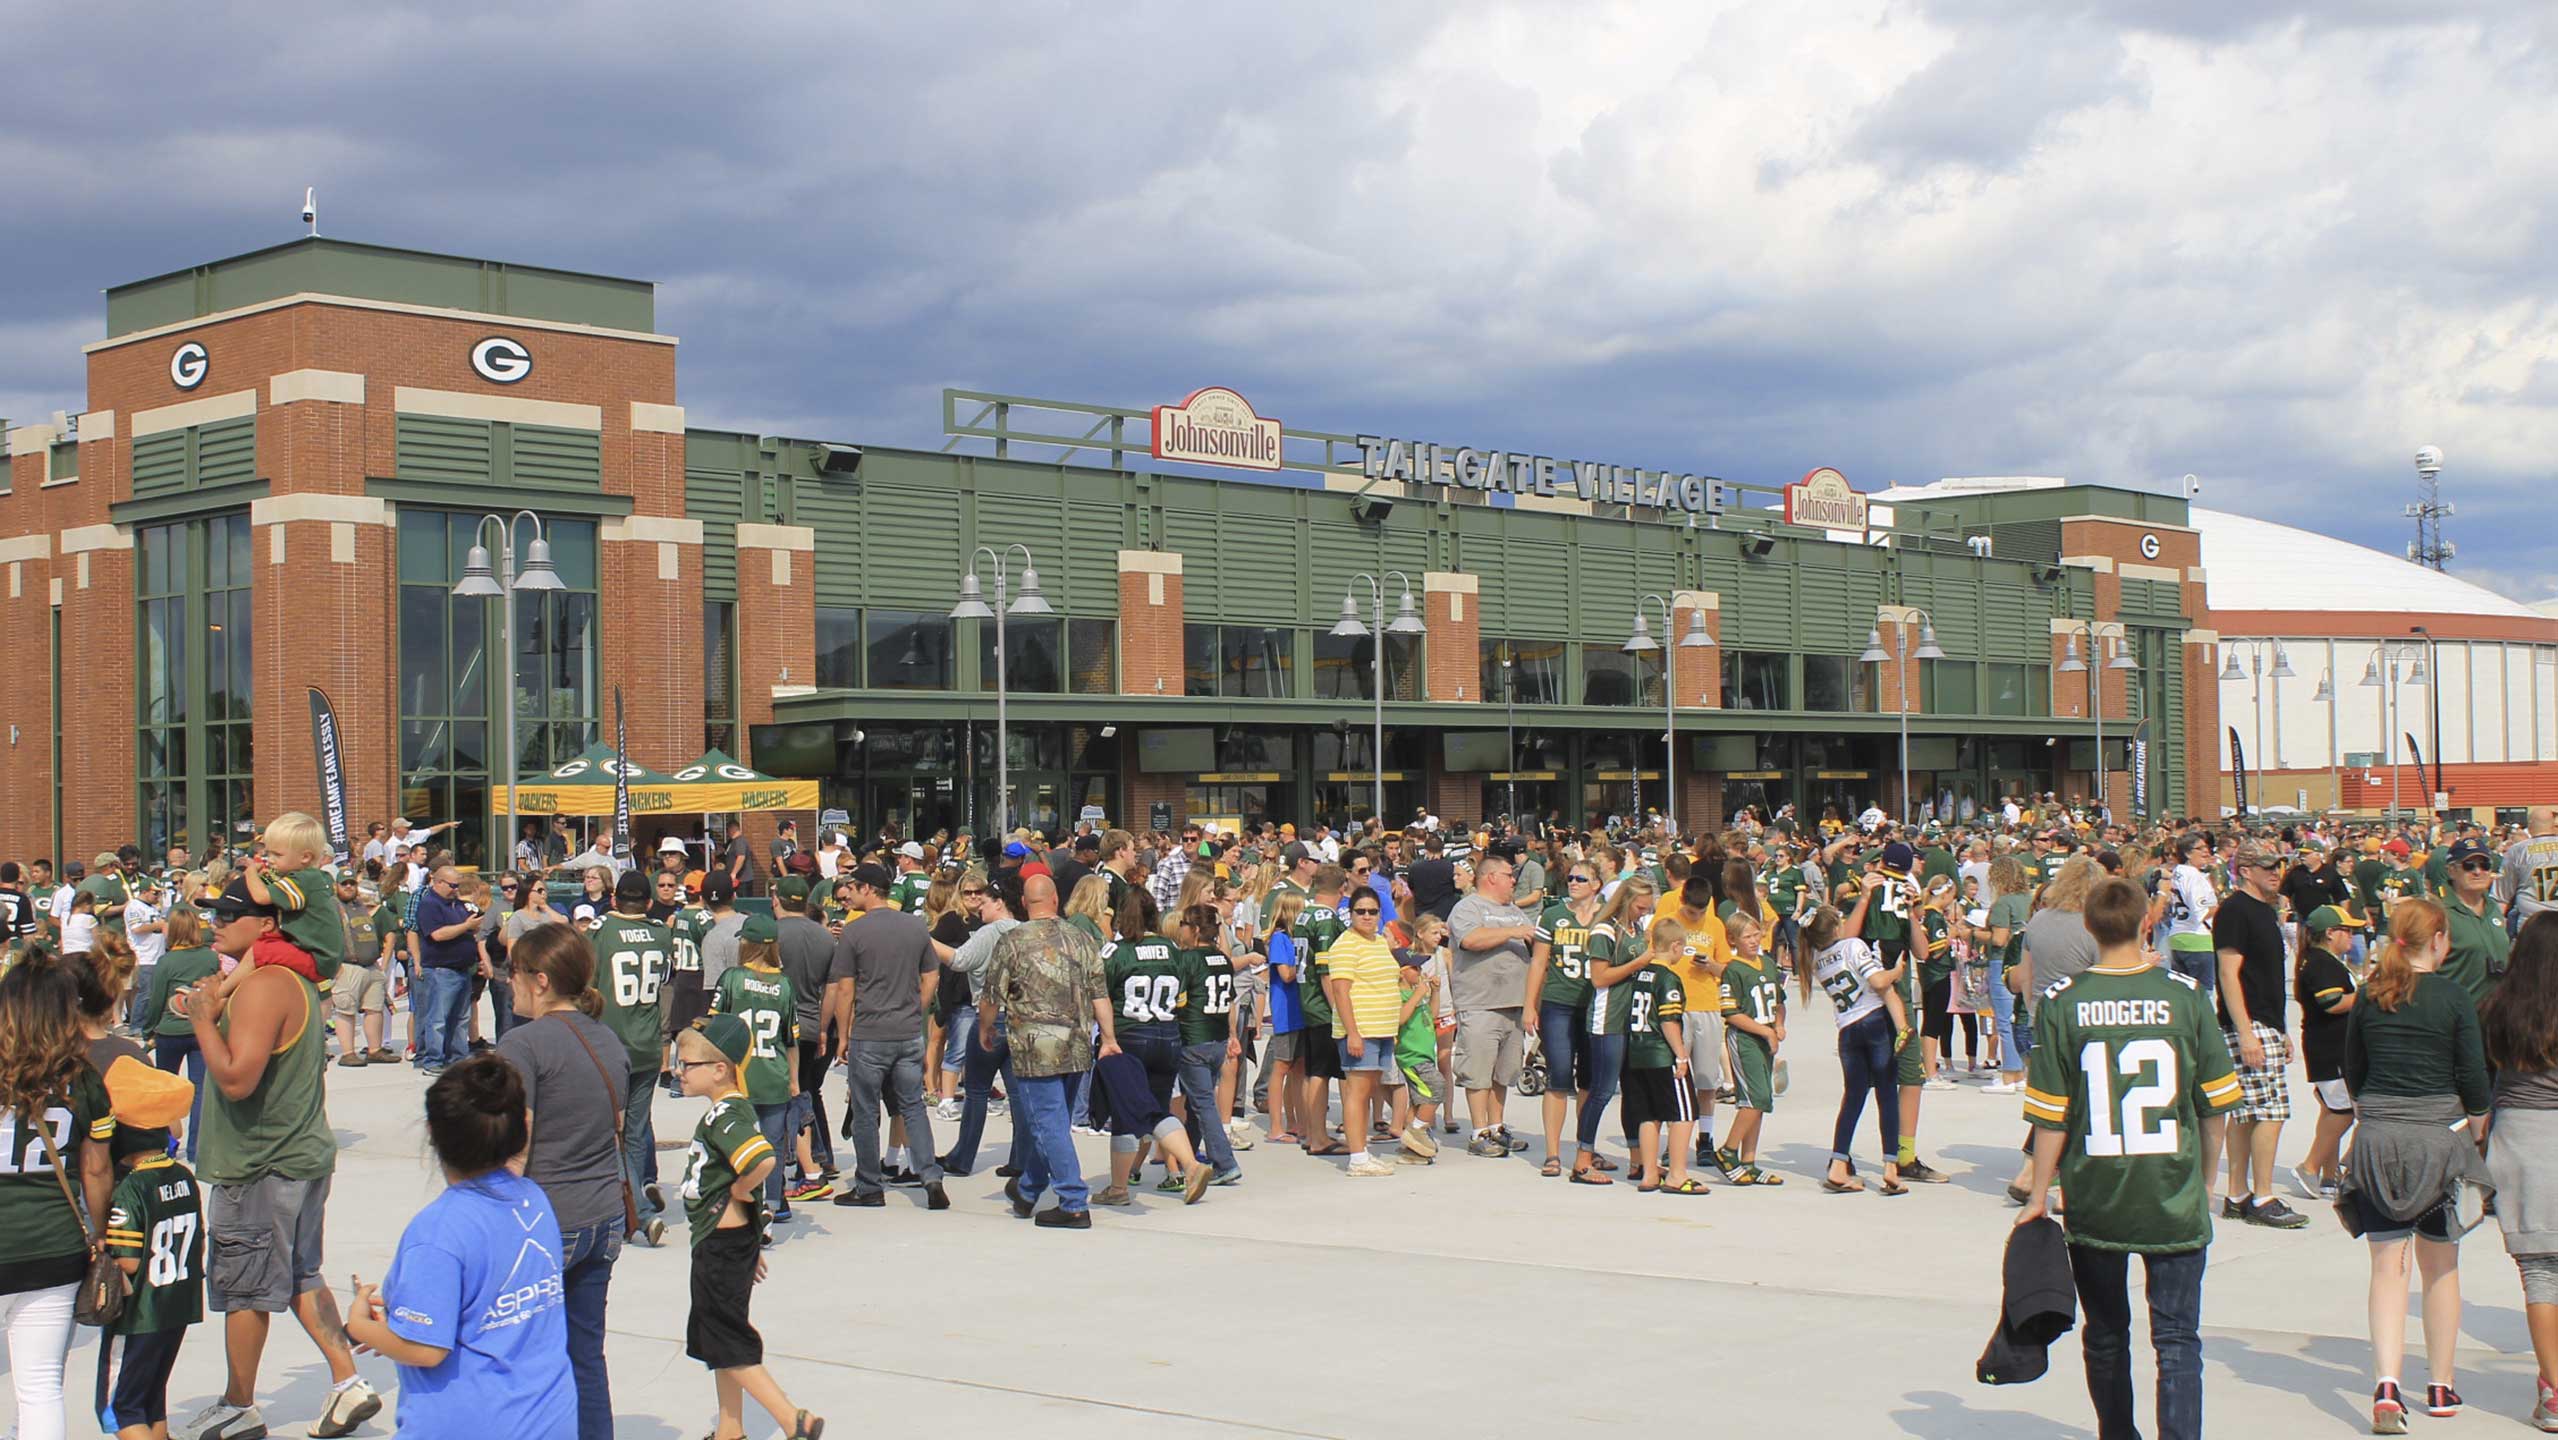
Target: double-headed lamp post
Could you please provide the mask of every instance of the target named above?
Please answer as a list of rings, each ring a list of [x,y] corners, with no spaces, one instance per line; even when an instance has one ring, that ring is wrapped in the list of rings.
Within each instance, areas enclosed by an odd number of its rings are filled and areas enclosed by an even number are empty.
[[[1663,681],[1665,720],[1664,817],[1670,843],[1676,845],[1679,833],[1676,821],[1675,757],[1675,668],[1667,654],[1663,656]],[[1657,592],[1638,595],[1631,635],[1621,648],[1624,653],[1639,655],[1661,652],[1663,646],[1650,635],[1645,605],[1655,606],[1663,619],[1662,632],[1666,638],[1674,626],[1670,601]],[[1710,648],[1716,643],[1705,627],[1703,608],[1692,608],[1689,629],[1675,642],[1679,648]],[[1633,757],[1633,771],[1639,788],[1641,760],[1639,746]],[[1641,820],[1639,803],[1636,821],[1639,829]]]
[[[1909,662],[1914,659],[1931,661],[1948,658],[1938,643],[1928,612],[1908,607],[1896,624],[1897,680],[1899,727],[1900,820],[1905,828],[1911,821],[1908,754],[1908,690]],[[1885,651],[1878,625],[1870,626],[1868,645],[1857,661],[1862,664],[1879,664],[1896,658],[1895,653]],[[1922,625],[1915,650],[1911,646],[1910,621],[1916,620]]]
[[[449,592],[458,597],[501,600],[501,695],[508,834],[498,857],[501,867],[511,863],[515,850],[515,831],[522,821],[517,806],[517,780],[520,767],[516,728],[517,710],[513,637],[514,596],[519,592],[563,591],[566,587],[555,571],[540,517],[527,508],[504,518],[493,513],[483,515],[475,528],[473,545],[467,550],[463,576]],[[517,567],[515,533],[518,522],[530,523],[532,533],[520,573]],[[497,565],[492,567],[490,550],[479,540],[491,524],[500,530]]]
[[[2091,657],[2098,662],[2092,665],[2081,657],[2078,632],[2068,635],[2064,657],[2057,669],[2063,673],[2084,673],[2088,675],[2088,707],[2095,720],[2095,809],[2101,825],[2110,808],[2107,758],[2105,753],[2102,678],[2103,671],[2134,671],[2139,663],[2122,647],[2120,633],[2104,633],[2095,622],[2081,622],[2081,627],[2089,637]]]
[[[1049,615],[1055,612],[1041,592],[1031,553],[1025,545],[1015,543],[1000,549],[979,545],[971,556],[971,567],[962,578],[959,600],[949,612],[951,619],[994,619],[995,629],[998,788],[995,806],[995,834],[1000,837],[1010,832],[1007,714],[1007,651],[1005,618],[1008,614]],[[990,558],[995,577],[992,607],[982,596],[978,574],[973,562],[980,555]],[[1020,597],[1008,600],[1008,556],[1016,550],[1024,557]]]
[[[1341,604],[1340,618],[1329,632],[1333,637],[1352,638],[1372,636],[1372,692],[1374,700],[1372,767],[1372,813],[1381,826],[1385,823],[1383,800],[1383,704],[1385,688],[1383,659],[1388,635],[1422,635],[1427,628],[1418,611],[1409,576],[1398,570],[1386,570],[1384,575],[1398,581],[1402,589],[1398,613],[1391,623],[1385,619],[1383,582],[1377,574],[1362,572],[1352,575]],[[1370,591],[1376,622],[1373,630],[1359,619],[1356,592],[1363,582]]]
[[[2219,678],[2225,682],[2246,681],[2253,676],[2252,705],[2260,774],[2278,758],[2280,713],[2278,689],[2275,704],[2276,738],[2270,747],[2267,742],[2265,727],[2265,681],[2297,678],[2279,638],[2250,638],[2222,641],[2229,653]],[[2243,648],[2249,652],[2250,666],[2242,669],[2238,652]],[[2267,654],[2270,649],[2271,667],[2267,666]]]
[[[2406,683],[2428,688],[2431,680],[2423,645],[2415,642],[2384,639],[2359,684],[2364,687],[2384,689],[2384,740],[2392,775],[2388,824],[2396,825],[2400,796],[2398,744],[2399,737],[2398,702],[2402,655],[2411,662],[2405,676]]]

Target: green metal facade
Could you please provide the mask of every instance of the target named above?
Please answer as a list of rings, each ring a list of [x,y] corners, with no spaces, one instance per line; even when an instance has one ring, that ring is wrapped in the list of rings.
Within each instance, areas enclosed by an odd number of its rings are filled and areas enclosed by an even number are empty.
[[[179,323],[296,294],[322,294],[645,332],[655,328],[653,287],[649,282],[308,237],[281,245],[114,287],[106,292],[108,337]]]

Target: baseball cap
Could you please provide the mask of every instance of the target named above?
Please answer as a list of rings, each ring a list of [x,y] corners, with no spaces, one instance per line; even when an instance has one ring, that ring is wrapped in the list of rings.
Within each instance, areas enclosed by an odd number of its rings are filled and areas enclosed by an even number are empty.
[[[900,857],[919,861],[925,858],[924,849],[919,842],[910,840],[900,844],[895,853]]]
[[[804,879],[795,875],[783,878],[774,885],[774,893],[777,899],[793,903],[804,903],[808,894],[808,886]]]
[[[2273,846],[2257,841],[2250,841],[2241,845],[2234,858],[2234,865],[2265,869],[2281,869],[2281,860]]]
[[[1097,833],[1086,832],[1077,836],[1072,847],[1077,851],[1096,850],[1100,848],[1100,838]]]
[[[2446,865],[2456,868],[2471,858],[2484,857],[2495,860],[2496,852],[2482,840],[2476,837],[2464,837],[2449,847],[2446,856]]]
[[[2357,930],[2365,928],[2364,922],[2347,911],[2334,905],[2323,905],[2314,909],[2305,921],[2307,930],[2313,935],[2340,929]]]
[[[778,939],[778,927],[773,915],[759,913],[746,915],[738,937],[741,942],[770,942]]]
[[[615,881],[613,892],[615,902],[635,905],[644,905],[651,895],[651,881],[636,869],[623,871]]]
[[[78,880],[86,877],[87,870],[83,863],[75,859],[67,862],[62,870],[63,877],[68,880]]]
[[[1291,840],[1283,848],[1281,854],[1283,861],[1291,865],[1311,857],[1311,850],[1301,841]]]
[[[693,1028],[733,1065],[743,1064],[752,1047],[752,1034],[744,1020],[735,1014],[724,1013],[707,1016],[695,1022]]]
[[[885,894],[894,882],[888,870],[877,862],[865,861],[851,868],[849,877],[856,885],[866,887]]]
[[[2382,848],[2391,855],[2402,858],[2408,857],[2411,853],[2411,847],[2405,839],[2400,837],[2392,837],[2385,842]]]
[[[245,915],[273,915],[277,913],[271,904],[260,904],[252,896],[244,878],[234,878],[206,908],[216,923],[225,923]]]
[[[117,854],[112,851],[102,851],[89,862],[89,868],[96,870],[104,870],[116,867],[119,863]]]
[[[717,904],[731,902],[735,897],[735,885],[729,874],[723,870],[713,870],[705,877],[702,888],[702,898],[706,904]]]
[[[687,848],[680,838],[670,835],[661,840],[656,853],[681,855],[687,853]]]
[[[1006,843],[1003,852],[1004,857],[1015,859],[1026,858],[1030,852],[1030,847],[1019,839]]]
[[[1280,828],[1280,833],[1285,836],[1293,837],[1297,834],[1297,830],[1293,823],[1283,823]]]
[[[1881,862],[1885,869],[1907,873],[1913,868],[1916,858],[1916,853],[1913,847],[1903,841],[1893,841],[1883,847]]]

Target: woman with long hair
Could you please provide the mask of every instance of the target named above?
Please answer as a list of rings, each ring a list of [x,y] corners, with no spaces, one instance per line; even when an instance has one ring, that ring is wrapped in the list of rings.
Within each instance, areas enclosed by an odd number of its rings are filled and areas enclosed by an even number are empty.
[[[1564,897],[1549,902],[1537,918],[1522,1016],[1529,1035],[1535,1038],[1548,1068],[1548,1087],[1541,1101],[1547,1152],[1540,1173],[1549,1179],[1560,1175],[1565,1161],[1561,1140],[1564,1121],[1577,1089],[1585,1099],[1594,1070],[1589,1034],[1591,991],[1587,945],[1602,908],[1595,868],[1584,859],[1562,867]]]
[[[1874,886],[1862,887],[1852,911],[1845,916],[1825,904],[1806,925],[1814,981],[1836,1008],[1843,1088],[1823,1190],[1836,1195],[1864,1190],[1851,1159],[1853,1136],[1869,1097],[1877,1106],[1884,1169],[1879,1192],[1890,1197],[1908,1193],[1898,1175],[1899,1111],[1895,1094],[1898,1046],[1909,1041],[1909,1023],[1898,992],[1871,947],[1860,936]]]
[[[2000,1070],[1999,1079],[1984,1087],[1984,1093],[2011,1094],[2023,1090],[2028,1034],[2020,1014],[2020,987],[2027,977],[2021,968],[2023,932],[2032,915],[2033,878],[2025,863],[2014,853],[2000,856],[1990,867],[1985,922],[1972,928],[1973,939],[1987,951],[1987,971]]]
[[[2558,1432],[2558,913],[2542,912],[2524,923],[2509,954],[2507,970],[2480,1014],[2483,1048],[2495,1079],[2487,1164],[2497,1192],[2497,1216],[2508,1252],[2520,1271],[2527,1324],[2538,1366],[2537,1403],[2530,1420],[2543,1432]]]
[[[136,952],[123,935],[101,927],[90,953],[70,959],[75,979],[80,981],[81,1020],[90,1063],[101,1079],[117,1058],[130,1058],[150,1063],[143,1047],[115,1030],[117,1012],[136,971]]]
[[[2408,1255],[2411,1239],[2422,1284],[2422,1315],[2430,1372],[2424,1408],[2431,1416],[2454,1416],[2463,1403],[2453,1386],[2460,1313],[2455,1195],[2462,1184],[2487,1178],[2479,1153],[2491,1098],[2478,1014],[2465,987],[2438,972],[2451,943],[2444,907],[2430,899],[2409,896],[2391,909],[2389,940],[2380,948],[2348,1021],[2343,1075],[2356,1101],[2358,1134],[2347,1163],[2343,1202],[2370,1249],[2369,1323],[2376,1379],[2371,1411],[2374,1434],[2405,1433],[2407,1408],[2397,1379],[2405,1342]]]
[[[926,1013],[924,1090],[934,1103],[934,1118],[956,1122],[963,1112],[957,1095],[963,1066],[962,1037],[974,1028],[975,1012],[966,978],[951,968],[945,958],[940,967],[934,1005]],[[972,901],[963,899],[963,870],[947,865],[934,873],[923,900],[922,917],[945,956],[964,943],[972,926]]]
[[[1619,878],[1615,892],[1599,910],[1585,942],[1591,985],[1586,1032],[1576,1041],[1586,1050],[1577,1099],[1577,1145],[1568,1179],[1575,1184],[1604,1185],[1613,1183],[1598,1163],[1597,1141],[1600,1122],[1621,1083],[1633,989],[1627,982],[1647,964],[1644,924],[1653,913],[1657,896],[1651,879],[1637,872]],[[1549,1086],[1570,1083],[1573,1077],[1549,1074]]]
[[[1266,1089],[1265,1113],[1269,1115],[1268,1139],[1275,1145],[1303,1143],[1307,1130],[1299,1084],[1302,1045],[1309,1043],[1300,993],[1301,964],[1294,933],[1306,903],[1305,892],[1292,888],[1269,894],[1264,952],[1267,959],[1269,1032],[1268,1049],[1258,1084]],[[1320,1038],[1329,1044],[1328,1032]]]
[[[13,1220],[0,1228],[0,1326],[5,1329],[19,1440],[61,1440],[67,1429],[62,1375],[74,1328],[75,1295],[96,1245],[88,1217],[96,1217],[101,1237],[114,1182],[108,1146],[115,1126],[103,1082],[87,1061],[88,1041],[81,1028],[81,979],[71,962],[38,951],[27,954],[0,976],[0,1153],[15,1161],[0,1176],[0,1196]]]

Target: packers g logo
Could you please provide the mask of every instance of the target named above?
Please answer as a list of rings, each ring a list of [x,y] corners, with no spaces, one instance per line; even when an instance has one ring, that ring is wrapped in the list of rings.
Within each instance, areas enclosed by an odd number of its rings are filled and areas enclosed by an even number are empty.
[[[522,344],[508,337],[492,336],[479,341],[469,353],[472,368],[483,378],[497,384],[512,384],[525,378],[532,368],[532,357]]]
[[[209,353],[206,346],[199,342],[191,341],[181,344],[172,354],[169,367],[170,377],[174,385],[181,390],[191,390],[201,385],[209,372]]]

